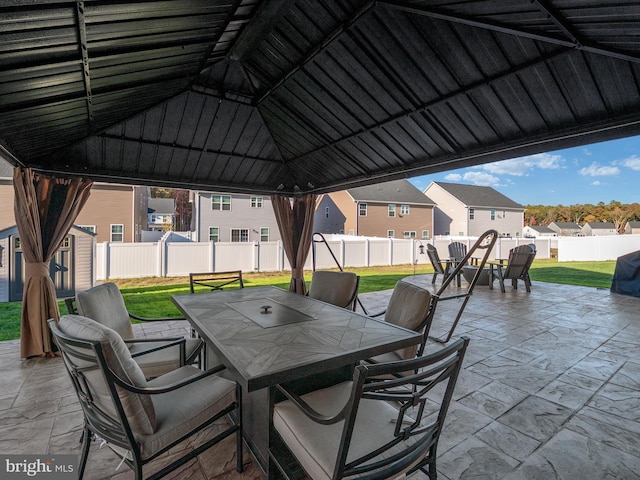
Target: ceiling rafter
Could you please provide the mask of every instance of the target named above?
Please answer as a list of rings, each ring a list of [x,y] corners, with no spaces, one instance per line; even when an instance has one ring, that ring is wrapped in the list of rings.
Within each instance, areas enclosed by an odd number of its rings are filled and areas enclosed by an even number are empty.
[[[341,23],[328,34],[319,45],[310,51],[300,62],[296,64],[279,80],[272,86],[257,100],[257,104],[261,103],[279,87],[323,51],[344,32],[360,19],[366,13],[375,5],[375,1],[369,1],[357,10],[347,19]]]
[[[94,120],[93,105],[91,85],[91,75],[88,48],[87,32],[86,28],[84,0],[77,0],[76,5],[76,14],[78,31],[79,35],[82,59],[83,78],[85,90],[86,105],[88,116],[88,133],[93,133],[93,126]]]
[[[414,110],[406,111],[391,117],[358,132],[348,135],[337,140],[292,159],[287,162],[292,162],[301,160],[325,150],[354,139],[388,125],[393,124],[404,118],[427,111],[437,106],[448,102],[462,95],[467,95],[475,90],[488,86],[497,81],[512,77],[537,66],[571,53],[573,49],[562,49],[509,69],[461,88],[439,97],[436,100],[428,102],[419,106]]]
[[[549,34],[544,34],[495,22],[483,20],[430,7],[416,6],[410,6],[391,0],[383,0],[376,2],[389,8],[397,10],[470,26],[494,31],[571,48],[640,64],[640,56],[610,48],[604,47],[598,44],[578,40],[571,31],[559,17],[549,14],[556,25],[571,36],[570,40]],[[540,7],[544,8],[541,2],[534,0]]]

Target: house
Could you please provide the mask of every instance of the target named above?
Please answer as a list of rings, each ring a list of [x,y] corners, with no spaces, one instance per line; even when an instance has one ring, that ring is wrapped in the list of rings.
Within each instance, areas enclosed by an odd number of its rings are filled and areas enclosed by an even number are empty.
[[[625,226],[624,234],[640,234],[640,221],[628,221]]]
[[[147,211],[148,187],[114,184],[94,183],[88,200],[76,219],[75,224],[95,234],[97,242],[133,242],[140,241],[141,231],[147,229]],[[6,207],[0,210],[0,229],[8,228],[16,223],[13,210],[15,195],[13,187],[13,167],[0,158],[0,204]]]
[[[408,181],[403,179],[378,184],[350,189],[323,195],[319,200],[314,219],[314,232],[327,233],[344,233],[352,235],[399,238],[411,238],[430,239],[433,233],[433,212],[434,202]]]
[[[587,236],[616,235],[617,233],[615,226],[612,222],[587,222],[582,228],[582,235]]]
[[[424,191],[425,195],[432,199],[437,205],[434,211],[434,234],[439,235],[468,236],[479,236],[488,229],[495,229],[502,237],[521,237],[523,228],[525,207],[508,198],[491,187],[439,182],[432,182]]]
[[[192,228],[195,232],[195,241],[204,242],[210,241],[217,242],[259,242],[276,241],[281,239],[271,201],[269,196],[238,194],[218,193],[195,191],[192,194],[193,213],[192,218]]]
[[[173,230],[175,217],[175,199],[171,198],[148,198],[148,217],[147,221],[148,225],[148,230],[153,231],[168,231]]]
[[[582,236],[582,227],[578,224],[574,222],[552,222],[547,226],[552,230],[556,232],[560,236]]]
[[[525,238],[548,237],[556,237],[558,236],[557,232],[553,230],[546,226],[541,226],[538,225],[534,226],[525,226],[523,229],[523,235]]]

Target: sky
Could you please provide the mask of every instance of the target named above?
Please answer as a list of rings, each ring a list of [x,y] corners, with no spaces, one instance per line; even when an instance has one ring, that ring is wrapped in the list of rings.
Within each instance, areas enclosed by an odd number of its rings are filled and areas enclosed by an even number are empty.
[[[640,136],[639,136],[531,155],[482,165],[423,176],[414,177],[408,180],[422,191],[433,181],[467,184],[492,187],[514,201],[523,205],[566,205],[608,203],[612,201],[618,201],[624,204],[640,203]]]

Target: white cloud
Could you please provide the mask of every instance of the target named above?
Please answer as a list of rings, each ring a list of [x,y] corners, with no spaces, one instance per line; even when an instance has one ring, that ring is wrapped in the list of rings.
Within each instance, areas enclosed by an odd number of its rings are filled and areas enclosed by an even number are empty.
[[[619,168],[614,166],[600,166],[593,162],[589,167],[586,167],[579,170],[579,174],[586,176],[607,176],[618,175],[620,172]]]
[[[446,181],[456,182],[462,180],[462,175],[456,173],[453,173],[449,174],[444,177]]]
[[[640,159],[637,155],[633,155],[621,161],[620,164],[633,170],[639,170],[640,172]]]
[[[501,161],[484,165],[480,168],[494,174],[504,174],[516,176],[525,176],[532,170],[536,168],[541,169],[557,169],[562,167],[564,163],[564,159],[561,155],[545,153],[541,153],[508,160]]]
[[[589,149],[585,148],[584,147],[582,151],[584,155],[588,156],[592,155],[592,153]]]
[[[474,185],[483,186],[499,186],[499,178],[495,176],[491,175],[487,173],[476,171],[471,171],[465,173],[463,177],[464,180],[469,182]]]
[[[597,180],[593,182],[592,181],[592,185],[597,186],[601,185],[601,182]]]

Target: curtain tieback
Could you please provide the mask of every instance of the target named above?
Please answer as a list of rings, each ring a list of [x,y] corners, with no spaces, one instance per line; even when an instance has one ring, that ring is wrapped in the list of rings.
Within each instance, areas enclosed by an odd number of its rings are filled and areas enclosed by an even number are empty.
[[[48,277],[50,274],[50,268],[48,262],[44,263],[33,263],[25,262],[25,276],[29,278],[40,277]]]

